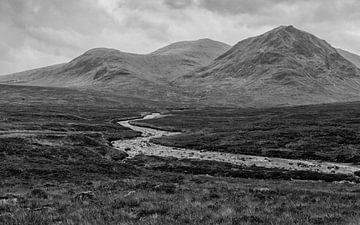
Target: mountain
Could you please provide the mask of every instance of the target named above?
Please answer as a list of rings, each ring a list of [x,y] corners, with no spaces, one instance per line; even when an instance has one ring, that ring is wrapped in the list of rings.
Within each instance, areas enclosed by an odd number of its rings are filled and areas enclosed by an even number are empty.
[[[90,50],[68,63],[43,68],[0,77],[1,83],[24,84],[42,86],[68,87],[75,86],[77,87],[104,84],[114,84],[123,80],[127,81],[131,78],[142,79],[152,82],[160,80],[169,79],[189,72],[197,68],[208,64],[214,59],[229,49],[231,47],[226,44],[208,39],[203,39],[195,41],[188,41],[175,43],[160,49],[152,53],[144,55],[128,53],[113,49],[99,48]]]
[[[218,56],[227,51],[230,47],[229,45],[208,39],[203,39],[194,41],[187,41],[175,43],[160,49],[152,53],[143,55],[123,52],[114,49],[98,48],[90,50],[78,57],[68,63],[23,72],[4,76],[0,76],[0,83],[8,84],[52,87],[64,87],[99,90],[105,94],[114,94],[135,97],[160,101],[186,101],[188,98],[182,90],[169,86],[168,81],[193,70],[208,64]]]
[[[337,49],[337,50],[339,53],[340,54],[346,59],[351,62],[359,68],[360,68],[360,56],[355,54],[341,49]]]
[[[256,106],[295,105],[312,104],[345,101],[360,100],[360,71],[355,65],[343,57],[338,51],[325,41],[309,33],[299,30],[292,26],[280,26],[260,36],[249,38],[238,43],[225,53],[217,58],[210,64],[178,78],[173,82],[173,86],[179,86],[190,91],[199,102],[205,102],[215,105]]]
[[[299,30],[292,26],[281,26],[259,36],[246,39],[231,47],[223,43],[207,39],[179,42],[167,46],[148,54],[132,54],[113,49],[99,48],[90,50],[68,63],[57,65],[0,77],[1,84],[70,88],[101,97],[111,96],[111,100],[120,96],[167,104],[254,107],[313,104],[351,101],[360,100],[360,83],[359,58],[354,54],[333,47],[325,41],[309,33]]]

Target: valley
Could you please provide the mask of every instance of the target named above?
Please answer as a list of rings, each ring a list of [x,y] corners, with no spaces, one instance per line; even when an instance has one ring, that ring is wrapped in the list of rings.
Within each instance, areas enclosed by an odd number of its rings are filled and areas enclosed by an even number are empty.
[[[281,168],[292,160],[269,157],[243,156],[246,160],[257,165],[232,164],[221,160],[222,153],[189,149],[182,151],[176,147],[162,155],[158,145],[147,141],[154,137],[177,137],[182,129],[188,129],[192,124],[197,127],[193,113],[204,121],[208,117],[209,121],[200,126],[212,126],[210,121],[218,123],[225,118],[237,116],[243,118],[254,113],[252,109],[234,109],[224,108],[200,110],[174,110],[142,108],[115,107],[110,103],[102,102],[101,106],[87,106],[84,102],[75,106],[56,104],[28,105],[26,99],[16,104],[2,103],[0,144],[1,175],[0,202],[0,222],[4,224],[67,224],[69,220],[73,223],[115,224],[120,222],[138,224],[148,220],[155,224],[185,224],[190,223],[207,224],[211,223],[218,224],[244,223],[249,224],[292,224],[294,219],[304,224],[346,224],[358,220],[359,192],[357,177],[352,174],[352,169],[347,170],[341,163],[333,163],[328,165],[338,165],[339,169],[325,169],[318,172],[310,168]],[[326,105],[319,107],[327,111],[329,106],[344,113],[350,110],[343,105],[337,106]],[[147,127],[162,127],[161,130],[137,126],[136,123],[147,124]],[[124,151],[129,143],[134,151]],[[288,110],[300,111],[291,108],[281,108],[272,110]],[[165,112],[166,117],[150,112]],[[311,160],[293,160],[296,162],[315,162]],[[273,160],[270,164],[261,160],[266,158]],[[141,150],[133,145],[144,144]],[[197,158],[197,154],[203,154],[205,159]],[[110,143],[114,146],[121,145],[120,149],[114,149]],[[257,112],[267,117],[268,112]],[[179,121],[183,122],[183,128],[178,127]],[[341,120],[345,122],[351,118],[346,117]],[[138,155],[137,149],[145,153]],[[147,150],[154,152],[146,156]],[[33,96],[24,96],[30,100]],[[221,115],[216,116],[220,109]]]
[[[191,133],[203,128],[204,137],[210,135],[221,141],[225,121],[232,118],[231,127],[227,121],[225,128],[229,129],[236,125],[234,118],[259,120],[259,116],[268,117],[270,113],[281,111],[291,112],[295,118],[305,117],[298,108],[279,108],[264,110],[225,108],[173,110],[158,108],[114,106],[114,102],[94,99],[99,103],[88,105],[80,99],[76,105],[69,105],[65,102],[69,95],[58,95],[55,102],[41,103],[34,99],[35,95],[25,95],[16,103],[1,102],[0,127],[1,131],[0,138],[0,222],[4,224],[51,224],[84,223],[107,224],[125,223],[140,224],[146,219],[155,224],[185,224],[189,223],[208,224],[230,224],[234,223],[257,224],[294,224],[294,219],[304,224],[346,224],[358,220],[359,192],[358,178],[352,174],[353,170],[334,162],[328,165],[338,165],[339,169],[334,168],[317,171],[302,166],[299,170],[286,167],[286,162],[292,161],[281,157],[245,155],[251,165],[240,163],[236,165],[221,157],[223,153],[206,150],[198,151],[195,146],[179,152],[179,147],[169,147],[170,151],[163,155],[158,151],[157,138],[149,142],[149,138],[157,137],[161,139],[172,138],[184,135],[197,136]],[[329,105],[306,107],[305,111],[321,110],[336,112],[339,116],[333,119],[340,124],[352,124],[357,120],[349,115],[356,112],[356,103],[348,105]],[[137,150],[144,152],[154,149],[154,155],[138,154]],[[297,159],[293,162],[314,162],[310,158],[302,160]],[[136,149],[133,144],[145,144],[141,149]],[[163,112],[166,118],[150,112]],[[197,154],[204,154],[205,160],[197,158]],[[125,152],[126,144],[130,144],[130,151]],[[266,158],[274,161],[265,163],[261,160]],[[318,128],[326,132],[326,126],[322,125]],[[118,142],[122,149],[114,149]],[[312,139],[311,145],[316,144],[316,139]],[[176,132],[174,136],[163,136]],[[280,129],[287,128],[273,124]],[[189,157],[189,153],[194,153],[193,158]],[[68,89],[58,89],[59,93]],[[230,153],[233,157],[239,153]],[[174,141],[173,146],[180,145]],[[161,130],[146,127],[157,127]]]
[[[13,225],[83,224],[172,225],[198,224],[291,225],[354,225],[360,223],[360,81],[359,56],[333,47],[324,40],[292,26],[280,26],[261,35],[243,40],[232,46],[209,39],[176,42],[147,54],[135,54],[107,48],[95,48],[66,63],[0,77],[0,224]]]

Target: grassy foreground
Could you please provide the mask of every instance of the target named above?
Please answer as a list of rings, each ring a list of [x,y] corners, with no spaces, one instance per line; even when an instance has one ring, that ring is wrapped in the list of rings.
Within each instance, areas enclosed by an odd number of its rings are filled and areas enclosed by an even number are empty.
[[[11,191],[15,191],[19,194],[8,195],[6,205],[2,199],[0,223],[5,224],[170,224],[287,224],[337,224],[360,224],[360,213],[359,186],[351,184],[337,184],[321,182],[280,181],[245,179],[237,179],[202,176],[191,176],[168,173],[145,173],[131,177],[106,180],[93,180],[85,182],[76,182],[52,181],[40,182],[34,186],[21,184],[11,186]]]
[[[134,104],[131,108],[101,100],[93,100],[99,104],[86,104],[86,96],[81,97],[76,104],[66,104],[71,101],[71,96],[56,96],[56,102],[51,101],[52,96],[47,96],[49,102],[41,102],[41,97],[38,93],[36,98],[30,95],[35,89],[28,90],[30,96],[13,97],[13,103],[4,98],[0,102],[0,224],[27,225],[66,224],[204,224],[296,224],[300,225],[315,224],[351,225],[360,224],[360,186],[356,183],[339,181],[333,177],[329,180],[319,177],[310,181],[291,180],[300,174],[290,174],[286,171],[265,171],[260,168],[235,168],[228,165],[205,162],[139,156],[131,160],[123,161],[126,153],[113,149],[110,143],[112,140],[136,137],[138,133],[120,126],[113,122],[121,119],[138,116],[143,113],[154,110]],[[230,109],[215,109],[206,111],[173,112],[180,116],[153,121],[149,126],[160,126],[167,129],[182,129],[196,133],[194,137],[201,131],[206,141],[209,136],[220,137],[215,143],[227,143],[224,135],[232,134],[237,125],[245,123],[240,117],[240,112],[257,116],[250,125],[261,124],[260,116],[264,119],[269,115],[269,111]],[[356,134],[356,120],[355,110],[348,109],[350,115],[347,129]],[[270,126],[282,121],[279,119],[269,120],[271,134],[279,136]],[[273,118],[284,109],[273,109]],[[312,120],[309,115],[308,120],[302,119],[297,124]],[[196,142],[188,136],[194,148]],[[217,132],[228,128],[228,132]],[[338,116],[346,114],[338,112]]]

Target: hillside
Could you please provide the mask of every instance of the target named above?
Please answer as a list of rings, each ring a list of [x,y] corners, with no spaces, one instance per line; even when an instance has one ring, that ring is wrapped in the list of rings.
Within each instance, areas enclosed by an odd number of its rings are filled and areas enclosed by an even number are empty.
[[[359,68],[360,68],[360,56],[355,54],[341,49],[337,49],[337,50],[339,53],[340,54],[346,59],[351,62]]]
[[[230,48],[228,45],[208,39],[202,39],[195,41],[190,41],[175,43],[160,49],[152,53],[144,55],[128,53],[113,49],[99,48],[91,49],[68,63],[48,67],[5,76],[0,76],[0,82],[11,84],[21,84],[43,86],[68,87],[80,87],[109,84],[114,85],[117,83],[121,86],[123,82],[130,82],[132,79],[159,83],[161,80],[168,79],[187,73],[197,68],[208,64],[214,59]]]
[[[360,100],[360,73],[358,68],[339,54],[337,50],[324,41],[311,34],[299,30],[291,26],[281,26],[262,35],[241,41],[224,54],[215,59],[213,63],[188,74],[176,80],[174,84],[192,91],[199,101],[219,105],[252,106],[295,105],[323,103],[356,100]]]
[[[37,86],[50,87],[63,87],[101,91],[101,95],[114,95],[132,97],[167,102],[187,102],[192,99],[180,89],[169,86],[168,81],[187,73],[195,69],[206,65],[230,48],[228,45],[208,39],[202,39],[195,41],[190,41],[175,43],[158,50],[152,53],[144,55],[128,53],[113,49],[97,48],[88,51],[68,63],[23,72],[4,76],[0,76],[0,83],[4,84]]]

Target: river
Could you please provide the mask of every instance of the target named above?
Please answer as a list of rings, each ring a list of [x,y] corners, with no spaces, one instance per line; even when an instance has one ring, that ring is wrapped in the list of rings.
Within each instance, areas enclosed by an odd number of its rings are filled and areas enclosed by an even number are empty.
[[[159,113],[154,113],[139,119],[128,120],[119,122],[120,125],[142,133],[141,137],[125,140],[114,141],[113,146],[128,153],[130,158],[142,154],[150,156],[169,157],[174,157],[180,159],[187,159],[206,160],[224,162],[242,166],[254,166],[270,168],[278,168],[290,170],[313,171],[324,173],[334,173],[351,174],[356,171],[360,171],[360,168],[353,165],[305,160],[295,160],[271,157],[255,156],[236,154],[218,152],[202,151],[163,146],[149,142],[152,139],[167,136],[179,135],[183,133],[175,132],[171,132],[150,128],[132,125],[131,122],[136,121],[144,121],[148,119],[153,119],[166,116]]]

